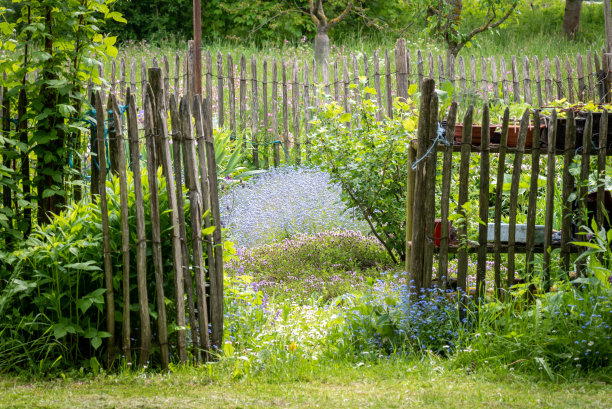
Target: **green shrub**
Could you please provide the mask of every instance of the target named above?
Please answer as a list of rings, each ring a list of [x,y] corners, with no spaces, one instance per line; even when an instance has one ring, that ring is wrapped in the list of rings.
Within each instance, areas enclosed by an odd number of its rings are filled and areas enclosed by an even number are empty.
[[[242,248],[238,250],[238,257],[227,265],[226,269],[229,275],[234,276],[248,275],[253,277],[252,287],[256,290],[260,289],[277,300],[289,299],[298,301],[302,301],[319,296],[326,300],[345,293],[358,291],[365,288],[367,277],[378,277],[382,269],[392,266],[392,262],[383,248],[374,238],[355,231],[330,231],[311,235],[301,234],[272,245],[264,245],[250,249]]]
[[[385,247],[393,259],[405,259],[405,210],[408,150],[410,141],[415,132],[417,120],[412,99],[405,103],[396,101],[393,119],[386,117],[379,122],[375,117],[380,108],[374,103],[375,89],[366,86],[362,91],[360,101],[349,113],[344,113],[343,108],[335,102],[329,102],[320,109],[316,123],[316,131],[312,138],[313,146],[312,158],[313,162],[329,173],[332,182],[337,183],[342,187],[342,199],[348,207],[369,224],[374,234]],[[410,94],[414,95],[417,86],[411,86]]]

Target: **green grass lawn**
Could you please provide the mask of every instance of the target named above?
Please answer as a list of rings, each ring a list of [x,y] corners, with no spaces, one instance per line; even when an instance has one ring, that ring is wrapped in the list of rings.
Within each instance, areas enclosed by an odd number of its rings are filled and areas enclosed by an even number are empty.
[[[307,373],[299,372],[280,377],[261,376],[231,381],[229,377],[211,378],[209,370],[188,368],[171,375],[154,374],[99,376],[95,378],[30,382],[20,378],[0,377],[0,407],[7,408],[170,408],[174,407],[187,408],[205,407],[212,408],[251,408],[270,407],[293,408],[334,408],[338,407],[357,408],[410,408],[415,407],[446,408],[612,408],[612,386],[608,379],[569,381],[555,383],[517,376],[510,372],[477,372],[468,376],[465,370],[450,370],[427,363],[413,365],[400,361],[359,366],[336,364],[332,367],[319,367]]]

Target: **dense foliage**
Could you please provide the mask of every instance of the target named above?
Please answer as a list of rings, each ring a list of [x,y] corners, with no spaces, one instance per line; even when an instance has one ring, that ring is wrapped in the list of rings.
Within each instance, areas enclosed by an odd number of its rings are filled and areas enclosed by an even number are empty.
[[[304,36],[312,38],[316,30],[308,13],[308,1],[300,0],[296,2],[279,1],[210,0],[203,2],[203,37],[210,39],[251,40],[259,42],[267,41],[280,42],[285,40],[298,41]],[[145,39],[170,37],[191,38],[193,29],[192,10],[192,0],[179,0],[170,2],[162,0],[143,0],[137,1],[119,0],[114,8],[122,13],[128,21],[128,25],[108,24],[106,30],[125,40]],[[407,22],[409,6],[405,3],[388,0],[369,1],[346,19],[345,24],[340,25],[335,32],[337,36],[355,33],[355,26],[358,32],[373,31],[375,25],[380,27],[391,25],[398,27]],[[326,12],[331,16],[335,16],[346,7],[346,0],[332,0],[325,3]]]
[[[94,362],[103,362],[104,350],[102,339],[107,336],[105,316],[103,312],[105,291],[102,270],[102,240],[100,210],[96,204],[80,202],[69,206],[53,219],[50,224],[36,228],[30,237],[22,243],[10,254],[0,254],[13,268],[0,271],[0,313],[4,318],[0,325],[0,366],[8,370],[11,365],[43,372],[55,364],[61,367],[76,365],[88,367]],[[107,183],[107,191],[113,262],[115,293],[121,294],[122,270],[119,183],[116,178]],[[157,182],[159,190],[164,271],[171,271],[170,220],[165,184],[160,168]],[[130,229],[135,235],[136,227],[133,181],[130,172],[128,183],[128,196]],[[132,322],[138,322],[138,301],[135,285],[130,308],[134,314]],[[136,284],[136,247],[131,248],[131,282]],[[122,299],[116,298],[116,326],[121,324]],[[165,277],[165,293],[173,294],[172,275],[168,273]],[[147,173],[143,172],[142,179],[145,203],[149,198]],[[147,237],[151,237],[150,208],[145,205]],[[174,317],[172,302],[168,299],[168,317]],[[153,276],[153,263],[148,263],[148,276]],[[152,303],[150,309],[153,320],[156,315],[156,309]],[[150,282],[149,293],[154,293],[154,282]],[[188,221],[188,201],[185,193],[186,212]],[[138,332],[134,332],[132,336],[137,344]]]
[[[9,239],[19,239],[22,234],[28,235],[32,227],[32,216],[42,223],[49,221],[50,213],[58,213],[61,207],[71,196],[73,188],[66,176],[76,176],[76,184],[81,184],[79,172],[73,168],[73,161],[77,163],[81,145],[80,134],[85,124],[81,119],[85,111],[89,110],[85,90],[89,81],[99,84],[97,60],[91,57],[96,54],[98,60],[116,56],[115,37],[104,37],[100,30],[105,20],[125,21],[118,12],[109,10],[110,0],[16,0],[9,2],[4,0],[0,5],[0,70],[5,76],[2,82],[4,131],[0,145],[4,165],[0,174],[0,186],[10,184],[11,192],[4,190],[2,213],[0,217],[0,235]]]

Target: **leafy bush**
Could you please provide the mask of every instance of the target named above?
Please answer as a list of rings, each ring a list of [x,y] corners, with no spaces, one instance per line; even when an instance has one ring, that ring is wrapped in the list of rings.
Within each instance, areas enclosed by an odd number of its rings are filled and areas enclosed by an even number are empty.
[[[373,88],[364,87],[360,101],[350,113],[343,113],[343,108],[333,101],[324,105],[318,114],[317,127],[313,140],[313,162],[329,173],[332,181],[342,187],[342,199],[349,209],[356,212],[368,224],[394,260],[398,257],[403,260],[405,253],[405,206],[408,147],[416,127],[414,108],[412,100],[407,103],[396,101],[394,119],[386,117],[380,121],[375,118],[379,109],[374,102],[374,98],[365,98],[377,94]],[[416,87],[412,86],[410,92],[414,94]]]
[[[220,198],[222,224],[227,230],[228,237],[238,245],[249,247],[277,242],[300,233],[315,233],[335,229],[365,230],[365,226],[355,220],[353,212],[349,211],[340,202],[340,190],[337,184],[330,183],[330,177],[324,172],[314,168],[296,167],[285,168],[275,168],[244,183],[239,183],[227,188]]]
[[[392,265],[391,261],[383,248],[375,239],[354,231],[333,231],[319,233],[312,235],[298,235],[291,239],[287,239],[282,242],[249,249],[243,248],[238,250],[238,258],[227,265],[227,273],[234,276],[248,275],[253,277],[252,285],[254,289],[260,289],[277,300],[288,298],[292,300],[301,301],[320,295],[326,300],[348,292],[354,292],[364,289],[367,277],[378,277],[381,269]]]
[[[447,355],[455,349],[464,326],[459,317],[458,304],[447,294],[436,289],[421,292],[418,296],[413,295],[408,285],[397,281],[406,281],[395,275],[383,280],[379,280],[372,285],[370,291],[358,297],[344,296],[337,300],[343,307],[344,311],[341,315],[345,322],[335,328],[335,336],[339,338],[336,354],[360,356],[366,352],[372,356],[396,354],[418,354],[427,351],[440,355]]]

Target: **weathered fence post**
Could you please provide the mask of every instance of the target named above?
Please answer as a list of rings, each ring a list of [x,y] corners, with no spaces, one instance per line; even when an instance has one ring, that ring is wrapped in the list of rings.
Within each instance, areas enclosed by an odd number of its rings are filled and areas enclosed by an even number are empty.
[[[425,271],[424,259],[426,246],[427,234],[432,235],[432,231],[426,232],[427,222],[425,208],[427,200],[420,200],[413,201],[411,249],[409,275],[411,284],[417,293],[423,288]],[[424,80],[421,96],[419,121],[417,138],[418,138],[417,158],[423,159],[431,143],[430,138],[432,127],[437,127],[437,117],[435,122],[431,124],[431,111],[435,85],[434,80],[430,79]],[[414,198],[426,197],[427,182],[427,178],[433,176],[427,173],[428,167],[426,161],[421,161],[413,171],[413,164],[410,164],[411,168],[408,172],[415,172],[414,191]]]
[[[106,310],[107,330],[110,335],[107,341],[107,363],[110,368],[114,360],[115,348],[115,312],[113,282],[112,265],[110,245],[110,239],[108,209],[106,190],[106,165],[103,161],[100,165],[99,187],[100,205],[103,240],[103,253],[104,279],[106,291]],[[96,118],[98,126],[96,128],[97,143],[99,156],[105,159],[105,135],[104,124],[105,118],[101,95],[101,91],[97,91],[95,96]]]

